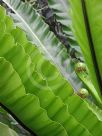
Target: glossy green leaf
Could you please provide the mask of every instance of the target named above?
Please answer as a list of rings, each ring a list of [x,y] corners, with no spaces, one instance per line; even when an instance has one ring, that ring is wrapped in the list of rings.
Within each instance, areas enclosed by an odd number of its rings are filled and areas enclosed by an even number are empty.
[[[99,136],[102,132],[102,122],[96,114],[96,112],[90,108],[88,103],[79,97],[74,94],[72,86],[68,82],[60,73],[57,67],[48,60],[47,60],[39,49],[28,41],[25,34],[21,29],[17,28],[12,29],[12,24],[9,32],[3,31],[5,32],[0,40],[0,70],[0,101],[4,107],[8,110],[24,125],[31,130],[40,136],[69,136],[67,135],[76,136],[76,135],[83,136]],[[34,84],[36,81],[39,85],[43,85],[43,88],[39,87]],[[53,72],[56,78],[52,78],[52,74]],[[8,24],[6,22],[5,26]],[[39,69],[42,68],[42,72],[41,69]]]
[[[100,0],[91,0],[93,1],[87,0],[70,0],[71,5],[72,9],[71,11],[72,13],[73,29],[75,35],[83,52],[87,65],[89,70],[89,74],[91,78],[93,84],[99,95],[101,95],[102,87],[102,79],[101,81],[102,75],[102,62],[100,61],[101,59],[102,54],[101,51],[102,49],[101,44],[102,36],[101,38],[102,24],[102,18],[101,20],[102,12],[102,7],[100,6],[102,3],[102,1]]]
[[[41,106],[47,110],[48,114],[53,120],[57,120],[58,122],[62,123],[62,125],[67,129],[65,130],[69,130],[69,134],[72,135],[79,135],[81,132],[81,135],[91,135],[91,133],[87,131],[83,131],[82,126],[83,125],[79,125],[82,128],[78,127],[78,125],[78,123],[74,116],[71,115],[73,114],[69,114],[69,112],[66,106],[67,105],[60,105],[63,104],[60,99],[55,97],[53,93],[51,95],[51,92],[46,90],[47,91],[43,91],[40,93],[36,93],[39,98],[41,102]],[[49,78],[52,74],[49,73],[49,69],[51,70],[52,68],[52,72],[50,73],[56,73],[57,69],[47,61],[47,65],[44,65],[46,61],[46,60],[41,53],[35,46],[30,43],[28,43],[23,45],[26,51],[31,57],[33,63],[36,64],[36,68],[39,63],[40,60],[42,60],[42,65],[40,65],[41,68],[43,64],[43,71],[40,71],[38,68],[37,70],[39,73],[42,72],[41,75],[45,77],[50,87],[51,88],[52,88],[52,91],[64,101],[68,100],[68,97],[74,92],[70,90],[72,90],[70,85],[68,86],[67,80],[65,86],[63,86],[64,82],[65,82],[63,78],[62,79],[60,74],[57,79],[53,80],[56,84],[58,83],[57,87],[56,88],[52,87],[49,83],[52,81],[49,81]],[[16,36],[18,31],[20,31],[20,33],[22,33],[20,29],[18,28],[16,28],[12,33],[14,36],[17,43],[20,44],[20,36],[19,38]],[[28,89],[26,90],[30,90],[30,86],[32,86],[28,82],[29,86],[27,86]],[[26,40],[23,39],[22,41],[25,43]],[[35,59],[37,54],[37,60]],[[69,107],[68,103],[64,102],[68,105]],[[61,90],[60,92],[60,88],[62,88]],[[34,93],[32,91],[32,90],[30,92]],[[67,120],[71,120],[69,121],[67,122]],[[74,126],[74,130],[72,129]],[[53,105],[50,104],[54,103],[53,104]],[[63,117],[63,118],[60,117],[64,116]],[[53,108],[56,107],[55,109]],[[66,121],[67,123],[65,123]],[[72,132],[73,130],[73,134]],[[43,73],[45,74],[42,74]],[[57,91],[54,91],[55,90]],[[67,93],[69,94],[66,94]],[[90,112],[91,114],[91,111]],[[67,118],[64,118],[65,117]],[[98,119],[97,120],[98,122]],[[78,129],[75,129],[76,128]]]
[[[44,136],[50,134],[55,135],[59,135],[63,136],[63,135],[67,136],[66,132],[63,127],[59,124],[50,120],[48,116],[47,115],[46,111],[40,107],[39,99],[34,95],[28,94],[26,94],[25,89],[21,81],[19,76],[13,68],[12,65],[3,58],[0,58],[0,102],[12,112],[18,119],[21,122],[30,129],[34,132],[35,132],[39,135]],[[33,109],[31,108],[34,107]]]
[[[97,106],[93,103],[88,100],[89,108],[95,113],[98,118],[98,119],[102,121],[102,110]]]
[[[52,74],[49,73],[49,69],[53,69],[51,73],[54,73],[54,71],[58,70],[54,68],[54,66],[47,62],[47,65],[43,66],[43,70],[41,71],[39,71],[39,62],[38,64],[39,60],[42,65],[40,65],[40,68],[45,64],[46,60],[42,55],[40,51],[39,52],[35,46],[30,43],[26,43],[28,44],[24,44],[24,47],[27,53],[31,56],[32,62],[34,62],[34,64],[38,65],[38,72],[43,72],[41,73],[47,81],[50,88],[51,88],[55,95],[59,96],[67,105],[69,108],[69,103],[67,101],[69,96],[71,96],[70,98],[73,98],[72,93],[74,91],[71,91],[72,89],[70,85],[68,86],[67,80],[65,86],[63,86],[64,80],[61,76],[61,75],[57,74],[59,75],[57,79],[55,81],[53,78],[54,83],[58,83],[57,87],[51,87],[51,81],[49,81],[49,78]],[[72,113],[68,110],[66,113],[66,108],[60,105],[59,104],[59,109],[58,107],[55,102],[55,105],[55,111],[54,108],[54,107],[50,105],[50,103],[54,103],[53,101],[54,97],[53,98],[50,92],[47,93],[47,91],[43,91],[37,95],[42,103],[41,104],[47,111],[49,116],[53,119],[59,121],[57,122],[61,121],[61,115],[62,115],[68,119],[68,114],[69,115],[71,115],[69,117],[71,121],[68,122],[69,126],[74,121],[74,125],[76,124],[75,122],[78,121],[79,123],[79,120],[74,115],[72,116]],[[87,133],[86,131],[82,131],[80,128],[78,132],[78,126],[76,132],[74,128],[74,133],[70,133],[73,130],[70,130],[74,127],[72,124],[71,128],[69,127],[68,126],[69,131],[69,134],[76,135],[74,134],[78,133],[82,135],[87,135]],[[17,32],[20,31],[21,34],[21,30],[17,28],[17,29],[14,30],[12,34],[14,35],[16,42],[18,42],[18,44],[20,44],[20,40],[19,42],[20,37],[16,37]],[[86,112],[88,109],[88,113],[91,114],[92,114],[93,119],[95,117],[97,122],[99,123],[100,122],[91,111],[87,105],[86,106]],[[80,122],[84,126],[88,129],[89,131],[89,135],[93,135],[92,131],[91,133],[87,125],[85,126],[85,124]],[[67,129],[67,124],[63,124],[63,122],[62,122],[61,122],[66,129]],[[36,57],[34,54],[34,52],[38,52],[36,53],[35,54],[37,54],[37,60],[35,59]],[[81,108],[77,106],[77,109],[78,107],[81,114],[82,110]],[[84,102],[81,99],[80,98],[80,104]],[[75,100],[76,103],[76,99],[79,99],[78,96],[77,96]],[[90,119],[86,119],[87,122]],[[22,40],[23,42],[27,40]],[[44,60],[40,61],[42,57],[42,59]],[[54,101],[57,102],[57,99]],[[84,118],[84,115],[81,116]],[[53,113],[57,113],[57,115],[55,114]],[[63,119],[62,121],[65,119],[63,117]],[[61,92],[60,90],[61,87]],[[49,110],[52,109],[53,109],[53,110]],[[92,125],[91,122],[90,124]],[[101,133],[101,128],[100,131]],[[49,66],[50,64],[50,68]],[[62,82],[62,86],[61,84]],[[47,99],[48,97],[49,99]],[[51,101],[51,97],[52,99]],[[41,63],[42,62],[44,63]],[[30,86],[29,87],[30,89]],[[69,94],[66,94],[67,93]],[[67,115],[64,115],[65,114]]]
[[[47,84],[41,84],[43,83],[43,79],[39,81],[39,77],[36,78],[34,70],[34,64],[35,64],[36,67],[37,63],[36,61],[33,61],[33,65],[31,65],[30,57],[25,53],[23,47],[20,46],[20,40],[18,44],[18,46],[14,46],[10,52],[7,47],[9,47],[8,41],[7,40],[7,44],[4,44],[4,48],[7,53],[2,56],[4,57],[11,62],[15,69],[18,73],[19,74],[24,85],[28,93],[31,93],[37,95],[40,101],[41,105],[42,108],[46,109],[46,110],[48,114],[51,119],[58,122],[62,124],[66,130],[68,134],[75,136],[76,135],[82,134],[82,136],[91,135],[82,125],[78,123],[74,117],[69,114],[67,106],[63,102],[60,98],[55,96],[58,95],[63,99],[68,99],[69,95],[70,95],[74,92],[73,91],[71,87],[66,80],[65,82],[64,79],[60,74],[56,68],[50,62],[45,59],[44,59],[43,55],[39,52],[39,54],[38,53],[38,49],[33,47],[33,55],[37,50],[37,55],[39,55],[42,60],[43,60],[44,66],[42,67],[50,66],[50,71],[51,69],[52,73],[58,73],[58,78],[54,79],[54,81],[57,87],[50,87],[54,92],[55,94],[55,95],[52,92],[45,87],[43,86],[47,86]],[[44,70],[45,75],[44,76],[48,82],[48,84],[49,86],[49,80],[50,75],[48,72],[49,67],[46,67],[48,68]],[[38,62],[38,60],[36,56],[32,58],[34,59],[33,60],[37,59]],[[30,70],[31,73],[29,75],[27,70]],[[31,45],[29,45],[29,48],[33,46]],[[0,55],[2,55],[2,51],[1,50]],[[38,85],[37,87],[35,83],[35,81]],[[39,72],[41,75],[40,71],[37,70],[37,72]],[[6,42],[6,35],[5,37],[5,42]],[[4,39],[4,38],[1,40],[2,42]],[[16,61],[19,59],[21,61]],[[28,46],[26,45],[25,45],[26,47]],[[63,90],[61,89],[62,87],[63,89]],[[60,91],[57,90],[62,90]],[[15,34],[17,34],[16,32]],[[68,88],[68,92],[67,90]],[[21,103],[20,105],[22,105]],[[14,108],[16,108],[15,106]],[[56,114],[57,112],[57,116]],[[13,32],[14,34],[14,31]],[[8,37],[8,34],[7,36]],[[13,40],[13,37],[12,38]],[[10,38],[7,38],[8,39]],[[59,79],[61,80],[58,80]],[[57,94],[56,93],[57,92]]]
[[[93,136],[100,136],[102,132],[101,126],[102,128],[102,124],[101,119],[100,121],[94,112],[92,112],[92,110],[87,106],[89,106],[86,101],[84,101],[79,97],[76,96],[76,95],[71,97],[70,96],[69,100],[66,101],[66,102],[68,105],[69,112],[82,124],[86,127]]]
[[[21,27],[27,32],[29,39],[30,39],[38,46],[44,51],[48,58],[54,62],[60,69],[60,70],[65,77],[70,81],[75,89],[76,91],[81,86],[74,71],[71,73],[67,70],[69,70],[71,65],[67,51],[64,47],[55,36],[49,29],[49,26],[44,22],[39,14],[30,4],[22,2],[21,0],[3,0],[16,14],[19,19],[21,23],[19,23],[20,27]],[[68,66],[65,69],[64,65]],[[64,59],[64,63],[63,61]]]

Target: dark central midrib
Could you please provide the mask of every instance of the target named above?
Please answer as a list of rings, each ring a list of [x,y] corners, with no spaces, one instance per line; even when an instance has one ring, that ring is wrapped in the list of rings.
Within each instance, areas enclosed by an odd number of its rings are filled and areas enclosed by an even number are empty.
[[[102,96],[102,82],[100,72],[98,65],[98,64],[95,51],[94,46],[93,39],[92,38],[90,26],[89,22],[88,17],[86,6],[85,0],[81,0],[83,13],[84,17],[85,24],[87,35],[88,40],[90,48],[91,54],[92,54],[93,62],[96,74],[97,79],[99,86],[101,94]]]

